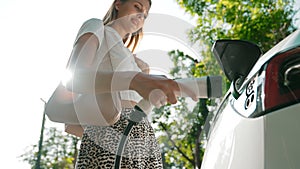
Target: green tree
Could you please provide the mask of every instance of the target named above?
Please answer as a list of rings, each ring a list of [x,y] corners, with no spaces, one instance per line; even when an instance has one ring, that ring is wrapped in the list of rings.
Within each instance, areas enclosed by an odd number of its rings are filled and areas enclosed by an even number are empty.
[[[198,18],[197,25],[189,34],[191,41],[198,41],[202,46],[202,57],[201,61],[197,61],[182,52],[178,50],[172,50],[169,54],[174,64],[174,68],[170,72],[175,78],[190,77],[199,77],[209,75],[223,75],[225,92],[229,87],[230,83],[225,77],[211,52],[212,44],[219,39],[240,39],[250,41],[259,45],[264,53],[296,29],[293,24],[293,18],[295,14],[294,5],[294,0],[243,0],[239,1],[233,0],[176,0],[188,13]],[[204,149],[204,142],[200,140],[207,136],[205,130],[207,124],[206,119],[212,114],[208,113],[215,107],[218,100],[210,99],[201,99],[193,108],[189,108],[186,98],[180,98],[177,104],[173,106],[169,105],[156,109],[153,118],[154,124],[157,124],[157,128],[160,134],[158,138],[162,148],[164,164],[165,168],[200,168]]]
[[[40,167],[42,169],[73,169],[75,164],[78,151],[79,138],[73,136],[65,133],[56,129],[57,128],[49,128],[51,129],[46,129],[46,138],[43,142],[43,148],[41,152],[41,156]],[[20,157],[24,160],[22,161],[28,162],[32,167],[30,168],[34,169],[36,164],[36,161],[38,153],[38,145],[36,144],[37,145],[32,145],[29,150],[22,155]]]
[[[201,40],[210,47],[216,39],[241,39],[251,41],[259,45],[264,53],[296,29],[293,24],[293,20],[296,12],[294,8],[294,0],[242,0],[238,1],[234,0],[176,0],[187,12],[194,16],[197,16],[197,27],[194,28],[190,34],[192,40]]]

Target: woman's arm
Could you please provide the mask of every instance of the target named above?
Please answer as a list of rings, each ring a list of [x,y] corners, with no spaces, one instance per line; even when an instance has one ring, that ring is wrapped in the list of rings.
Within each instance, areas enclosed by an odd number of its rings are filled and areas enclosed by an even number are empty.
[[[177,92],[179,92],[180,88],[176,82],[163,76],[151,75],[145,73],[132,71],[121,72],[103,71],[98,71],[92,68],[92,62],[96,54],[99,44],[97,37],[91,33],[87,33],[80,37],[76,43],[72,52],[70,60],[68,65],[68,69],[73,72],[73,78],[66,83],[67,88],[74,92],[81,93],[97,93],[95,94],[108,93],[124,90],[134,90],[140,94],[144,99],[148,100],[152,103],[162,98],[173,104],[177,102],[175,94]],[[187,94],[193,98],[196,94],[187,91]]]
[[[98,68],[92,65],[94,59],[99,45],[98,37],[91,33],[87,33],[80,37],[74,46],[70,59],[67,66],[67,70],[71,72],[72,76],[70,80],[66,82],[66,87],[70,90],[75,92],[84,94],[95,93],[99,94],[102,93],[108,93],[114,91],[128,90],[131,80],[135,77],[138,72],[134,71],[122,72],[105,71],[101,71],[101,72],[97,70]],[[103,51],[104,54],[107,51]]]

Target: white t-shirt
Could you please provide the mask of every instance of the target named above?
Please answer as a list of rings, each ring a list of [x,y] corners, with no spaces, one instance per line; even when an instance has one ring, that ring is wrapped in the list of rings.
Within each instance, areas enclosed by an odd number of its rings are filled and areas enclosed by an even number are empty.
[[[93,33],[98,39],[99,45],[96,56],[93,60],[93,64],[100,70],[119,71],[136,71],[141,72],[141,70],[136,63],[133,55],[128,48],[125,47],[122,38],[118,33],[118,32],[111,27],[107,26],[104,26],[102,20],[93,18],[86,21],[82,26],[79,31],[74,44],[76,43],[79,38],[83,35],[87,33]],[[132,101],[139,102],[142,98],[138,93],[132,90],[128,90],[124,91],[119,92],[121,100],[127,100]]]

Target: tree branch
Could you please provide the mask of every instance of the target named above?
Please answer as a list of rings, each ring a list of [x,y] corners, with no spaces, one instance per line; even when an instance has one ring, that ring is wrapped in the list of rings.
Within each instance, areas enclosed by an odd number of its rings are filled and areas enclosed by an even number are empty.
[[[201,137],[200,137],[202,130],[201,126],[197,127],[197,130],[195,144],[195,155],[194,153],[195,157],[194,155],[196,165],[199,169],[201,166],[201,162],[202,162],[200,158],[201,153],[200,155],[200,153],[201,149],[200,151],[200,146],[201,142],[199,141],[201,141]]]
[[[195,162],[194,160],[189,158],[180,148],[180,146],[177,146],[173,140],[171,139],[171,135],[168,131],[166,127],[163,123],[160,122],[159,124],[163,129],[166,133],[168,137],[168,138],[171,142],[173,146],[174,147],[175,147],[178,152],[187,160],[192,164],[194,165],[192,166],[195,166]]]

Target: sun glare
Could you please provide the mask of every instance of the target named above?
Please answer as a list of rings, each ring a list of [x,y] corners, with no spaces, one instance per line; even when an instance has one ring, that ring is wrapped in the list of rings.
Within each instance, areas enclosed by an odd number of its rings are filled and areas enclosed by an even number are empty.
[[[65,87],[67,83],[72,79],[73,75],[71,71],[69,70],[65,70],[62,75],[61,80],[62,83]]]

